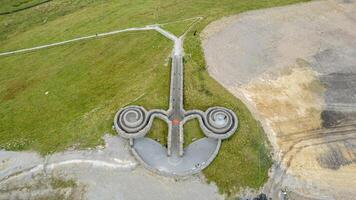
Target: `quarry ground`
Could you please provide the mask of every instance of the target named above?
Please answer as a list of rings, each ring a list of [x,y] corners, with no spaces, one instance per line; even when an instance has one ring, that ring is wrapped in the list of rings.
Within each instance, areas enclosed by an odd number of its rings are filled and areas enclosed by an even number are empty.
[[[224,18],[209,25],[202,33],[204,51],[209,74],[236,96],[243,100],[254,114],[262,123],[274,150],[275,165],[269,181],[264,187],[264,191],[277,199],[279,190],[287,189],[290,199],[355,199],[356,191],[352,186],[356,184],[356,43],[356,1],[351,0],[347,1],[329,0],[327,1],[317,1],[283,7],[254,11],[235,16]]]

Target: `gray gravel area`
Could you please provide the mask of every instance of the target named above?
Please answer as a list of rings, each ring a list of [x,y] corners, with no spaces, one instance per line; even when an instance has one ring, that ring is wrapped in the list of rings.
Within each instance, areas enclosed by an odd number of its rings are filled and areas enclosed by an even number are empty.
[[[223,199],[223,196],[219,195],[215,185],[205,183],[204,179],[198,175],[183,179],[177,179],[162,177],[149,172],[138,164],[135,158],[131,155],[127,141],[117,136],[112,136],[106,135],[104,138],[106,143],[105,147],[98,147],[98,149],[78,151],[67,151],[44,157],[32,152],[16,152],[0,151],[0,197],[6,199],[18,197],[26,197],[26,199],[35,199],[41,197],[50,197],[47,195],[57,193],[65,196],[72,197],[71,195],[85,199],[98,199],[102,200],[121,199],[154,199],[189,199],[193,197],[196,199]],[[66,187],[60,191],[54,190],[50,187],[44,187],[47,179],[50,180],[53,178],[67,180],[74,180],[78,185],[73,189]],[[12,188],[21,185],[33,185],[37,184],[36,177],[43,177],[38,179],[40,183],[37,189],[28,190],[24,189],[18,190],[14,193],[8,192],[3,188]]]

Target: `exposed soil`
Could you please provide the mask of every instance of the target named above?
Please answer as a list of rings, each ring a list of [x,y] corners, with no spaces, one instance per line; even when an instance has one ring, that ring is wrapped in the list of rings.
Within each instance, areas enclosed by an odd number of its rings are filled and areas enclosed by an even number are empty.
[[[0,199],[23,199],[36,200],[40,199],[47,200],[53,200],[57,199],[68,200],[84,200],[85,188],[84,186],[79,186],[75,181],[71,180],[67,180],[63,177],[59,178],[51,175],[42,173],[38,173],[26,178],[23,178],[21,181],[17,180],[12,180],[6,183],[0,185]]]
[[[355,184],[356,176],[356,70],[356,1],[348,1],[328,0],[255,11],[223,19],[208,26],[202,36],[204,40],[203,44],[209,73],[236,96],[242,99],[254,114],[262,123],[274,149],[274,156],[276,163],[269,183],[265,186],[264,191],[274,198],[282,198],[284,189],[291,199],[354,199],[356,191],[349,186]]]

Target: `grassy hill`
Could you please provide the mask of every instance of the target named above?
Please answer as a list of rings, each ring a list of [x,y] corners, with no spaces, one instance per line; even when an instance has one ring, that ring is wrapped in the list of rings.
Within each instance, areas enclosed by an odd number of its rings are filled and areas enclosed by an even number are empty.
[[[154,108],[167,109],[169,89],[169,55],[172,43],[154,31],[125,33],[100,39],[84,41],[23,54],[4,57],[0,57],[0,148],[11,150],[35,150],[43,154],[61,151],[73,146],[80,148],[93,147],[102,143],[101,137],[106,133],[114,134],[111,128],[114,115],[118,109],[128,104],[139,104],[149,109]],[[170,22],[203,15],[204,19],[189,32],[185,44],[185,76],[184,97],[186,109],[198,108],[204,110],[211,106],[223,106],[233,109],[240,118],[240,126],[236,134],[230,139],[224,142],[217,158],[204,172],[208,180],[216,183],[222,193],[236,193],[242,187],[259,188],[267,179],[267,172],[271,164],[264,134],[258,122],[254,120],[247,108],[210,77],[205,70],[205,64],[200,43],[199,32],[210,22],[223,16],[234,14],[249,10],[295,3],[302,0],[197,0],[193,1],[183,0],[178,1],[174,0],[114,0],[110,1],[100,0],[53,0],[12,14],[0,15],[0,52],[35,46],[98,33],[131,27],[138,27],[150,24]],[[185,126],[185,136],[187,142],[202,135],[196,122],[191,122]],[[165,124],[157,120],[150,136],[164,141],[166,136]],[[176,34],[183,33],[189,24],[185,21],[168,24],[164,27]],[[1,0],[1,12],[12,11],[15,1]]]
[[[4,15],[17,12],[34,7],[41,4],[51,1],[52,0],[1,0],[0,3],[0,15]]]

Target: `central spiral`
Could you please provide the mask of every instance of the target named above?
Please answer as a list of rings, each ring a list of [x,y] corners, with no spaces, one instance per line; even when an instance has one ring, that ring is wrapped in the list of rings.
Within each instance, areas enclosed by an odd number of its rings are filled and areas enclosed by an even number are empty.
[[[123,114],[123,120],[128,127],[133,128],[138,127],[143,121],[142,112],[141,112],[137,110],[129,110]]]
[[[147,118],[147,112],[144,108],[136,106],[130,106],[119,111],[116,122],[118,127],[127,134],[134,134],[138,132],[144,128],[146,124]]]

